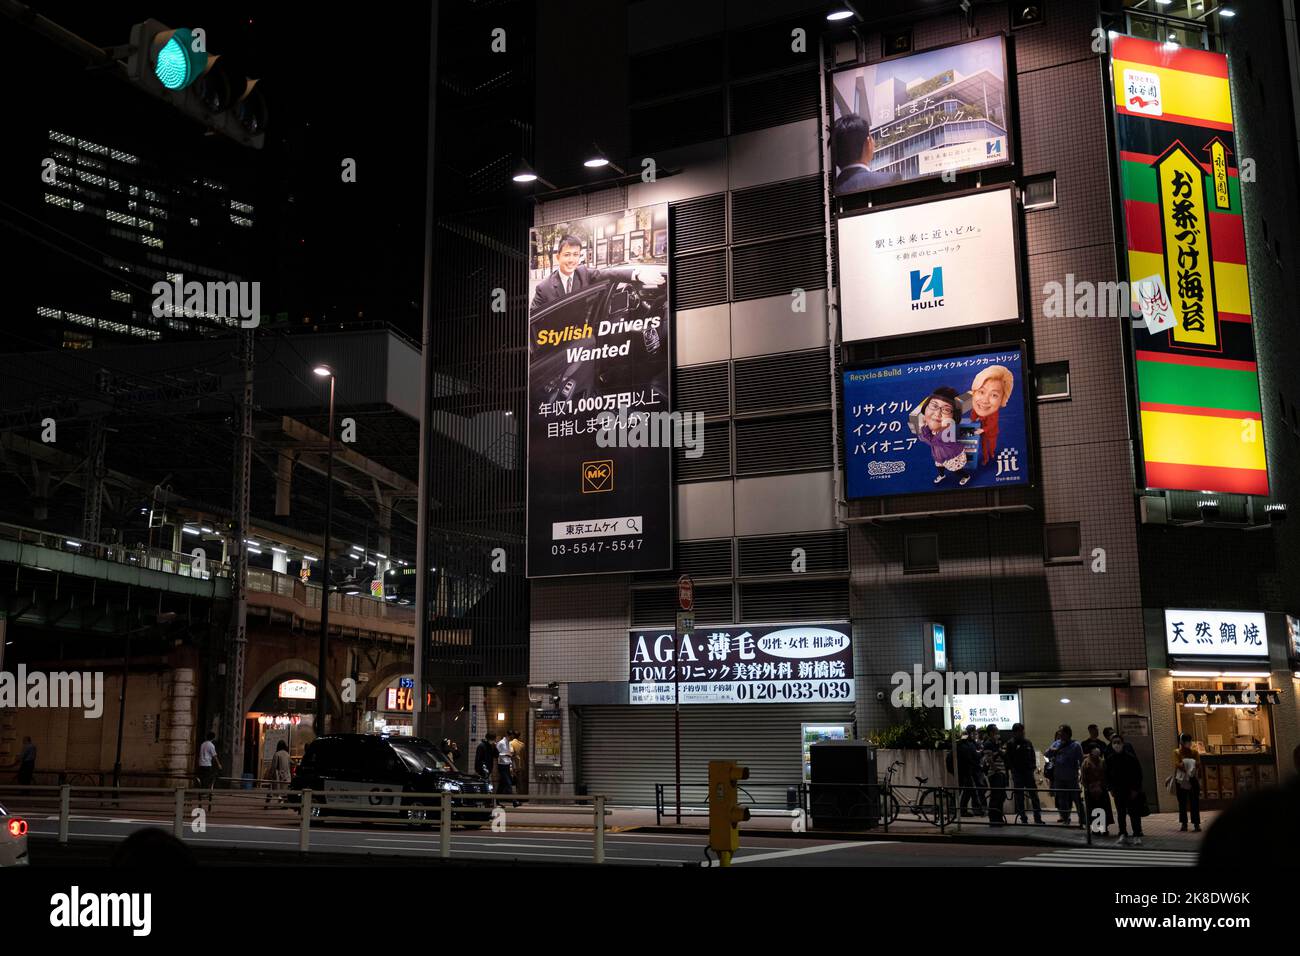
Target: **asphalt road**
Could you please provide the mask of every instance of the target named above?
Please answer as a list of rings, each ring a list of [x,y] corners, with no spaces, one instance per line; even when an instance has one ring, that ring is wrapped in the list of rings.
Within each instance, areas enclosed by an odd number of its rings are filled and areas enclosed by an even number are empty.
[[[1024,866],[1153,866],[1192,865],[1195,854],[1101,848],[1045,850],[1019,846],[944,844],[875,840],[846,842],[814,838],[746,837],[732,864],[739,866],[894,867],[1019,865]],[[523,826],[496,833],[489,830],[452,832],[452,859],[489,863],[585,864],[593,861],[592,833],[529,829]],[[438,830],[412,830],[394,827],[325,823],[311,826],[311,849],[317,853],[387,856],[439,858]],[[704,860],[704,835],[623,832],[606,834],[606,863],[639,866],[700,865]],[[293,853],[298,848],[299,833],[295,825],[212,824],[202,833],[186,832],[186,842],[203,849],[243,849]],[[135,829],[159,824],[150,820],[73,818],[70,840],[120,841]],[[57,820],[28,818],[32,836],[41,842],[57,836]],[[40,866],[39,842],[33,849],[33,864]]]

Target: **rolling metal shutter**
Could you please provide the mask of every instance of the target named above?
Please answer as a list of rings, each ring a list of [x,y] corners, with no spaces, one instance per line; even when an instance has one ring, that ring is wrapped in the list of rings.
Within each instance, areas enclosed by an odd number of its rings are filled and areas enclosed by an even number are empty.
[[[832,704],[779,704],[693,705],[681,707],[683,805],[702,807],[707,790],[708,760],[733,759],[750,769],[750,778],[741,785],[753,801],[749,806],[785,808],[787,788],[801,781],[801,722],[850,722],[851,703],[841,702]],[[592,706],[579,709],[579,778],[591,795],[603,794],[615,805],[654,806],[656,782],[667,786],[666,803],[674,801],[674,723],[672,706]]]

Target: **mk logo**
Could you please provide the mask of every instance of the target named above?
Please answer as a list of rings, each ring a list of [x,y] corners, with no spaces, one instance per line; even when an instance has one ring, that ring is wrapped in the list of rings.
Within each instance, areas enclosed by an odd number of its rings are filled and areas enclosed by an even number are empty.
[[[582,493],[599,493],[613,490],[614,460],[585,461],[582,465]]]

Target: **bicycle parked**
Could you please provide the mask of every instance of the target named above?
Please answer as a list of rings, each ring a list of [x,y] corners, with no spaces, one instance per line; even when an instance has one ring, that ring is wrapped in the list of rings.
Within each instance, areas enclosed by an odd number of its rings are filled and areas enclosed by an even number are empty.
[[[894,823],[904,811],[922,821],[940,825],[952,821],[957,814],[956,801],[953,793],[941,787],[925,787],[929,777],[915,777],[917,787],[897,787],[893,779],[903,765],[903,761],[894,761],[887,771],[885,781],[887,823]],[[917,793],[915,800],[910,799],[901,791],[913,790]]]

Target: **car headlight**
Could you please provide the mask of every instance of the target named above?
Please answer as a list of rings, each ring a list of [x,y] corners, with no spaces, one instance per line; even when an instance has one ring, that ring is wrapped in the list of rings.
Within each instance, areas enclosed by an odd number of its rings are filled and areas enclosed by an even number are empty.
[[[453,791],[461,791],[461,786],[458,782],[452,781],[444,781],[441,785],[441,790],[450,792]]]
[[[486,792],[494,792],[494,785],[489,781],[486,785]]]

